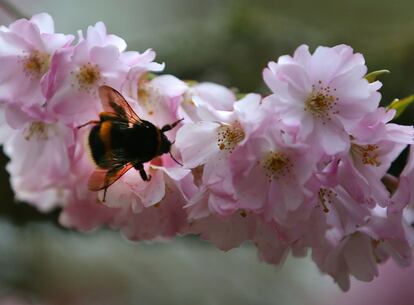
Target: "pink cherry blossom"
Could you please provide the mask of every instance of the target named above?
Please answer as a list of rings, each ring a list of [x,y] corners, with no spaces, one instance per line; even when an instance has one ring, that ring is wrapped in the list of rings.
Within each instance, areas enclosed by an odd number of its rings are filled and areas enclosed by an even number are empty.
[[[66,200],[59,218],[59,223],[64,227],[76,229],[82,231],[90,231],[103,226],[109,225],[113,220],[115,216],[119,213],[119,209],[107,207],[99,202],[95,194],[91,193],[85,198],[79,198],[77,193],[73,192]]]
[[[240,208],[258,213],[264,213],[268,219],[273,219],[283,223],[286,219],[287,212],[297,210],[305,201],[307,192],[304,186],[310,177],[315,165],[312,154],[306,154],[307,147],[291,143],[289,139],[285,139],[282,130],[264,125],[257,134],[253,136],[241,147],[231,155],[229,160],[233,175],[233,181],[236,192],[237,199],[240,203]]]
[[[366,224],[358,228],[351,234],[343,235],[338,230],[333,228],[327,232],[325,246],[314,249],[313,258],[323,272],[330,274],[343,290],[348,290],[350,283],[350,274],[360,281],[372,281],[374,277],[378,276],[378,264],[383,263],[391,257],[398,263],[403,266],[408,266],[411,261],[411,250],[410,245],[407,241],[406,233],[401,222],[401,214],[387,215],[384,209],[379,208],[374,210],[372,214],[367,220]]]
[[[197,111],[200,118],[198,122],[185,124],[179,131],[177,135],[176,144],[181,153],[185,167],[192,168],[205,164],[209,158],[219,155],[225,156],[234,151],[236,147],[246,141],[251,133],[255,132],[260,124],[260,120],[264,113],[260,108],[261,98],[259,95],[251,94],[234,104],[234,111],[223,111],[213,110],[209,107],[199,106]]]
[[[57,204],[63,204],[67,196],[67,192],[64,188],[66,184],[67,178],[71,170],[71,163],[72,153],[75,142],[73,131],[69,128],[46,114],[43,109],[36,105],[26,108],[21,104],[15,103],[7,106],[5,114],[6,121],[12,130],[4,144],[4,150],[10,159],[7,169],[11,176],[11,184],[18,199],[33,203],[40,209],[45,211],[49,210]]]
[[[171,238],[186,231],[187,223],[186,213],[182,207],[185,201],[174,180],[167,178],[165,184],[167,191],[165,195],[154,205],[146,207],[141,204],[141,210],[137,210],[132,206],[125,205],[111,222],[109,226],[120,230],[129,240],[149,240],[163,238]],[[165,185],[160,183],[160,185]]]
[[[364,118],[360,122],[352,131],[351,142],[351,147],[348,154],[341,159],[339,174],[342,183],[354,197],[358,202],[373,203],[377,203],[383,206],[390,204],[390,194],[381,180],[389,169],[391,164],[400,154],[405,149],[408,144],[412,144],[414,140],[414,130],[412,126],[404,126],[391,123],[388,123],[394,115],[394,111],[385,112],[384,108],[378,108],[378,110]]]
[[[0,72],[0,80],[1,100],[7,99],[12,102],[16,100],[23,101],[25,105],[42,104],[46,101],[41,92],[40,83],[50,66],[50,60],[54,53],[58,50],[69,46],[73,39],[73,35],[66,35],[58,33],[54,33],[54,22],[48,14],[42,13],[34,16],[29,20],[21,19],[16,21],[7,28],[3,27],[0,31],[0,64],[2,68]]]
[[[328,236],[326,244],[324,248],[315,249],[313,253],[313,259],[315,260],[322,272],[329,274],[333,277],[342,290],[348,290],[350,287],[350,274],[354,275],[357,279],[365,281],[371,281],[374,277],[378,275],[378,271],[373,251],[373,247],[371,238],[365,234],[359,233],[354,234],[342,239],[343,235],[338,235],[333,229]]]
[[[180,152],[183,160],[184,166],[188,168],[195,168],[203,165],[202,182],[197,195],[191,198],[187,206],[191,218],[198,218],[206,216],[211,212],[221,215],[230,215],[239,208],[239,203],[234,199],[235,192],[231,178],[231,172],[228,160],[230,155],[241,145],[258,129],[263,113],[260,106],[261,98],[257,95],[251,94],[234,104],[234,111],[214,111],[212,107],[199,106],[197,116],[206,120],[186,124],[177,132],[176,145]]]
[[[120,53],[126,48],[126,43],[119,37],[107,34],[105,27],[102,23],[98,23],[93,27],[89,27],[85,39],[80,32],[80,41],[76,46],[62,50],[53,56],[50,70],[42,84],[43,93],[48,98],[47,103],[48,110],[58,116],[60,120],[68,124],[75,124],[79,125],[96,118],[96,114],[101,111],[97,90],[100,85],[106,84],[118,89],[122,88],[130,77],[134,78],[129,74],[137,75],[133,71],[134,67],[141,70],[147,67],[154,68],[159,67],[151,63],[155,55],[151,50],[143,54],[135,52]]]
[[[380,82],[369,83],[364,77],[367,71],[364,58],[361,54],[355,54],[349,46],[339,45],[332,48],[324,47],[318,47],[312,55],[306,45],[302,45],[295,52],[293,56],[281,56],[277,62],[270,62],[268,67],[263,72],[264,80],[274,93],[266,98],[266,102],[271,104],[278,119],[287,126],[298,128],[298,136],[312,144],[312,149],[318,149],[330,155],[347,150],[350,144],[347,132],[367,114],[375,110],[380,100],[381,96],[377,90],[382,86]]]

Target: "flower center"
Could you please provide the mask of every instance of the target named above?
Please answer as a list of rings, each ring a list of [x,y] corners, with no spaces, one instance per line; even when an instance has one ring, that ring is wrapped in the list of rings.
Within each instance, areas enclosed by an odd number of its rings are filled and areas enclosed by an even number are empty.
[[[319,201],[319,202],[323,209],[323,212],[328,213],[329,211],[327,204],[332,204],[334,195],[335,197],[338,195],[331,190],[325,188],[321,188],[318,193]]]
[[[31,78],[34,79],[39,79],[45,74],[49,67],[49,62],[50,56],[48,53],[42,52],[36,50],[36,51],[31,52],[28,56],[23,59],[23,65],[25,73]]]
[[[101,76],[100,70],[98,66],[99,65],[88,63],[81,66],[76,76],[76,78],[81,89],[88,89],[94,85],[100,80]]]
[[[220,150],[228,151],[231,152],[234,150],[238,143],[239,143],[245,138],[245,134],[243,129],[242,129],[240,124],[237,120],[236,122],[230,125],[224,124],[221,125],[218,130],[218,135],[217,144]]]
[[[141,106],[145,109],[148,115],[154,115],[155,109],[161,106],[158,104],[162,104],[162,97],[152,88],[147,84],[143,84],[138,90],[138,101]]]
[[[154,88],[150,82],[148,73],[144,73],[138,80],[138,88],[137,90],[138,102],[145,110],[148,115],[154,115],[156,109],[163,108],[165,103],[163,95],[158,89]]]
[[[329,86],[325,87],[319,87],[317,90],[314,84],[312,87],[313,88],[312,92],[308,98],[305,102],[305,110],[311,113],[315,117],[322,120],[324,124],[326,121],[331,119],[330,115],[339,113],[339,111],[335,111],[335,106],[338,99],[334,97],[331,93],[331,89]],[[322,83],[319,81],[319,85]],[[333,91],[337,91],[334,88]]]
[[[292,164],[289,158],[285,153],[281,152],[269,151],[264,157],[260,163],[265,170],[266,175],[269,179],[269,181],[276,179],[282,178],[286,176],[291,172]]]
[[[35,136],[37,140],[48,140],[49,136],[49,130],[51,126],[51,125],[41,122],[32,122],[26,130],[24,134],[25,139],[28,141],[32,139]]]
[[[369,165],[378,167],[382,164],[381,163],[379,159],[379,154],[378,152],[379,146],[370,144],[368,145],[362,145],[352,144],[351,147],[351,152],[352,152],[354,156],[358,156],[364,165]]]

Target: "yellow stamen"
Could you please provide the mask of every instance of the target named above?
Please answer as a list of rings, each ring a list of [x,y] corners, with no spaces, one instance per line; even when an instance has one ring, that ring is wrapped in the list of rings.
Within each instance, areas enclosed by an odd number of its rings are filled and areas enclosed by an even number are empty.
[[[92,87],[101,79],[101,75],[100,71],[99,66],[95,64],[88,63],[83,65],[79,68],[78,74],[77,72],[76,77],[78,84],[81,89],[88,90]]]
[[[358,156],[361,161],[364,165],[369,165],[378,167],[382,164],[381,163],[379,159],[379,154],[378,152],[379,146],[370,144],[366,145],[362,145],[352,144],[351,147],[351,153],[352,151],[354,157]]]
[[[319,201],[322,206],[323,212],[328,213],[329,211],[329,207],[328,209],[327,204],[332,204],[334,195],[335,196],[337,196],[338,195],[331,190],[325,188],[321,188],[318,193]]]
[[[224,124],[221,125],[218,130],[218,135],[217,144],[220,150],[223,150],[231,152],[236,148],[237,144],[241,142],[245,137],[245,134],[239,122],[236,121],[236,122],[230,125]]]
[[[163,95],[157,90],[153,87],[148,79],[148,74],[146,73],[139,78],[138,83],[137,95],[139,104],[145,109],[148,115],[154,115],[156,109],[159,109],[160,105],[164,102]]]
[[[48,124],[41,122],[32,122],[26,130],[24,134],[25,139],[28,141],[32,139],[35,136],[37,140],[48,140],[49,136],[49,132],[48,131],[50,126]]]
[[[279,179],[285,177],[290,174],[291,170],[293,166],[289,158],[285,153],[281,152],[269,151],[265,156],[260,163],[265,170],[266,174],[270,182],[274,179]]]
[[[321,81],[319,81],[319,87],[317,90],[314,84],[312,92],[308,98],[305,102],[305,111],[309,112],[316,118],[321,119],[323,123],[331,119],[331,115],[339,113],[339,111],[335,110],[335,106],[338,99],[334,97],[331,93],[331,87],[321,87]],[[334,88],[333,91],[337,91]]]
[[[23,59],[23,65],[25,73],[31,78],[34,79],[40,79],[47,71],[49,67],[50,57],[51,56],[47,53],[38,51],[33,51],[28,56]]]

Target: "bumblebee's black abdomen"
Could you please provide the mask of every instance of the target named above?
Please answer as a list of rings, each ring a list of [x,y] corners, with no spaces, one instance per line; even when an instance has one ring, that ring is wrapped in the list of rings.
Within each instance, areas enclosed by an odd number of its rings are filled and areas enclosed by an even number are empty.
[[[96,164],[101,167],[105,167],[104,163],[103,165],[103,161],[105,154],[105,146],[100,136],[100,125],[96,125],[91,129],[88,140],[89,140],[89,144],[92,157]]]

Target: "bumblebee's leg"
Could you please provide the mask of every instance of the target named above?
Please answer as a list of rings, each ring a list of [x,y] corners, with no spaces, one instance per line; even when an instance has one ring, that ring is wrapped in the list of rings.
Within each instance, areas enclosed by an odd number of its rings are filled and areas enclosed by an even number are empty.
[[[105,187],[104,190],[103,198],[102,202],[105,202],[106,200],[106,196],[108,187]]]
[[[106,200],[106,198],[107,190],[110,184],[109,181],[109,172],[108,172],[105,177],[104,186],[105,184],[104,189],[103,199],[102,202],[105,202]]]
[[[77,127],[77,129],[79,129],[91,124],[97,124],[101,122],[96,120],[92,120],[88,122]]]
[[[134,168],[139,171],[141,178],[145,181],[149,181],[151,180],[151,176],[147,174],[144,168],[142,163],[136,163],[138,164],[134,164]]]
[[[164,125],[161,129],[162,132],[164,132],[168,131],[172,129],[183,120],[185,119],[183,118],[179,120],[178,120],[171,124]]]

